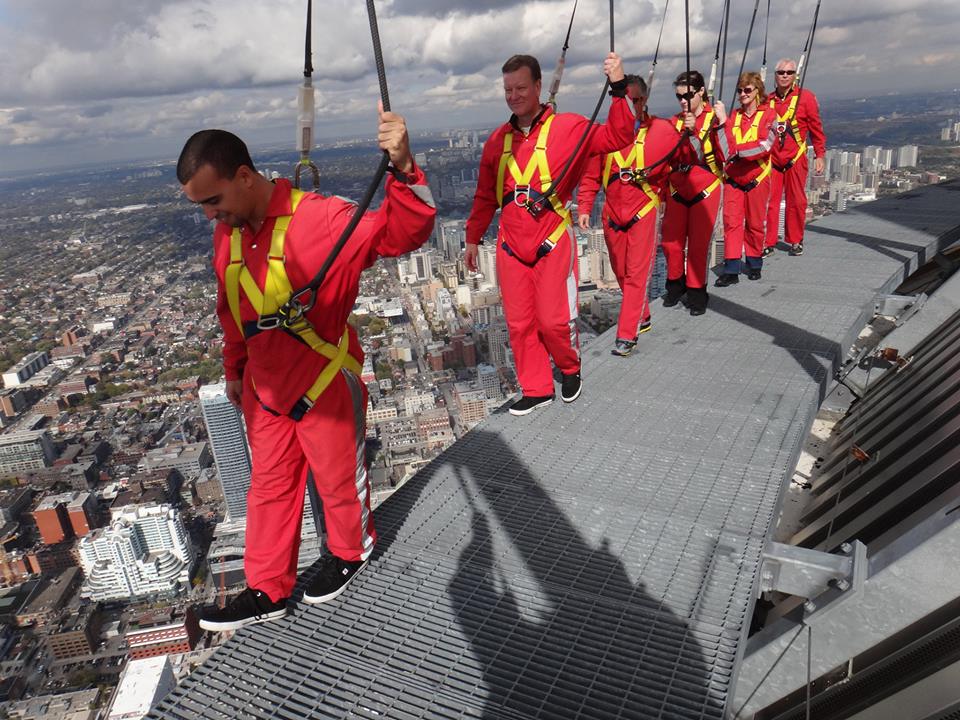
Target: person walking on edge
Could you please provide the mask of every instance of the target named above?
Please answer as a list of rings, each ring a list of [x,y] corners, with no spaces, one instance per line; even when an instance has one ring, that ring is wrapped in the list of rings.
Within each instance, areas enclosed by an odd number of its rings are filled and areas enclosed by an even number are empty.
[[[590,156],[620,149],[632,142],[634,117],[625,98],[626,88],[620,57],[611,51],[604,61],[604,71],[610,80],[612,99],[606,124],[588,127],[588,120],[580,115],[554,112],[551,107],[540,103],[541,69],[536,57],[515,54],[502,67],[505,100],[513,114],[507,123],[496,129],[486,141],[481,159],[477,188],[466,228],[465,264],[471,272],[477,269],[478,246],[498,207],[501,211],[496,252],[496,267],[522,396],[508,409],[512,415],[525,415],[552,402],[555,395],[550,358],[562,374],[561,400],[571,403],[581,395],[581,362],[576,321],[578,310],[578,274],[577,251],[568,203]],[[541,200],[570,158],[573,162],[560,184]],[[586,138],[576,157],[572,154],[586,131]]]
[[[775,92],[769,97],[769,108],[776,113],[775,126],[777,138],[772,150],[772,167],[770,196],[766,227],[765,257],[772,253],[777,243],[781,200],[785,196],[784,238],[789,247],[789,254],[795,256],[803,255],[803,239],[807,205],[806,182],[808,173],[807,140],[812,140],[815,157],[814,169],[817,175],[823,175],[826,139],[815,94],[805,88],[801,89],[796,82],[797,63],[791,59],[780,59],[776,65]]]
[[[364,214],[317,292],[315,305],[288,328],[276,324],[277,312],[295,288],[304,287],[316,273],[357,208],[345,200],[301,192],[283,178],[272,183],[258,173],[241,138],[217,129],[199,131],[185,143],[176,170],[186,198],[201,206],[208,220],[216,220],[213,263],[218,285],[217,312],[224,334],[223,358],[227,398],[243,411],[252,455],[252,474],[248,493],[244,566],[248,587],[223,607],[201,609],[200,627],[210,631],[224,631],[283,617],[296,579],[305,484],[311,468],[323,505],[329,550],[302,598],[309,604],[335,599],[366,565],[376,543],[364,449],[367,390],[359,378],[364,357],[356,332],[346,322],[359,290],[359,275],[380,257],[401,255],[424,244],[434,225],[435,207],[423,173],[413,162],[404,118],[380,109],[378,142],[393,163],[380,210]]]
[[[726,177],[722,211],[724,234],[724,265],[722,273],[715,282],[716,288],[738,283],[741,270],[741,257],[745,255],[748,280],[760,280],[763,261],[764,232],[769,198],[771,165],[769,155],[776,138],[772,110],[767,106],[763,81],[758,72],[745,72],[740,75],[737,87],[740,105],[718,137],[723,154],[727,160],[725,168]],[[721,102],[715,104],[719,111]]]
[[[698,71],[682,72],[674,82],[676,97],[682,111],[674,116],[674,126],[678,131],[687,133],[687,137],[676,153],[669,178],[670,192],[662,225],[662,245],[667,267],[666,293],[663,300],[664,307],[675,306],[684,296],[691,315],[705,314],[708,300],[706,285],[709,247],[721,200],[723,155],[717,137],[727,119],[721,102],[716,111],[706,101],[703,75]]]
[[[676,147],[680,137],[673,124],[645,112],[648,93],[646,82],[638,75],[627,75],[627,94],[636,112],[636,136],[631,144],[618,151],[591,159],[579,186],[577,198],[578,224],[582,230],[589,230],[591,213],[598,190],[603,187],[605,198],[602,214],[602,225],[611,265],[623,294],[615,342],[611,352],[618,356],[628,356],[636,346],[640,334],[651,330],[648,284],[656,250],[657,214],[662,201],[666,195],[671,164],[663,161]]]

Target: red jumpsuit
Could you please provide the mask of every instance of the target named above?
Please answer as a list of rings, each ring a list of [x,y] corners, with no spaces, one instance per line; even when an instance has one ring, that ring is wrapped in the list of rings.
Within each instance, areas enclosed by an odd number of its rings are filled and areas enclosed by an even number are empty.
[[[770,197],[766,231],[766,247],[774,247],[777,243],[781,199],[786,191],[785,242],[792,244],[802,243],[807,203],[805,188],[808,171],[807,148],[806,142],[808,135],[812,140],[816,157],[824,158],[826,140],[816,98],[811,91],[794,87],[783,99],[775,92],[769,96],[769,106],[776,114],[775,127],[778,137],[771,152],[772,166]]]
[[[680,135],[669,122],[649,115],[645,122],[639,126],[636,141],[620,151],[591,159],[578,190],[578,214],[589,216],[599,189],[603,186],[605,199],[602,215],[604,235],[612,267],[624,296],[618,323],[617,337],[629,341],[635,340],[639,324],[648,321],[650,316],[647,288],[656,250],[657,209],[667,193],[670,162],[664,162],[651,169],[644,179],[636,178],[631,172],[654,164],[666,157],[677,145]]]
[[[670,175],[670,192],[662,225],[662,245],[667,266],[667,281],[676,281],[684,277],[687,288],[705,288],[709,247],[719,208],[722,188],[720,179],[723,157],[718,142],[718,133],[713,126],[715,115],[706,103],[696,121],[695,129],[686,142],[682,143],[672,162],[673,170]],[[674,117],[674,126],[681,130],[684,116],[679,114]]]
[[[241,333],[230,311],[225,289],[225,270],[230,261],[231,228],[222,223],[215,228],[213,264],[218,281],[217,311],[224,333],[223,360],[226,380],[243,380],[242,407],[252,454],[252,476],[247,498],[245,569],[248,586],[265,592],[274,602],[289,597],[295,582],[307,467],[311,468],[322,500],[330,552],[345,560],[354,561],[369,557],[376,538],[369,506],[369,488],[364,459],[366,388],[350,371],[342,368],[314,405],[298,422],[287,415],[329,362],[295,336],[279,329]],[[379,210],[365,215],[334,263],[307,318],[322,339],[338,344],[359,290],[359,275],[381,256],[397,256],[423,245],[433,229],[435,210],[423,173],[416,168],[410,185],[388,177],[385,200]],[[311,280],[355,210],[355,206],[338,198],[306,194],[294,214],[285,235],[285,270],[293,288],[300,288]],[[262,228],[255,234],[244,225],[241,238],[244,263],[258,286],[263,290],[271,235],[277,218],[290,214],[290,182],[277,180]],[[255,324],[258,315],[244,293],[240,292],[241,321]],[[350,354],[362,361],[363,353],[352,326],[349,331]]]
[[[741,270],[741,256],[745,253],[747,266],[752,269],[761,269],[765,234],[764,229],[769,202],[770,176],[771,170],[769,158],[770,150],[776,139],[773,111],[764,103],[750,117],[738,109],[728,121],[719,137],[722,152],[728,160],[725,170],[727,186],[724,191],[723,206],[724,246],[724,273],[737,275]]]
[[[577,249],[566,206],[590,156],[622,148],[632,141],[634,116],[626,99],[613,97],[606,124],[593,127],[553,198],[567,217],[563,217],[549,206],[536,217],[518,202],[523,200],[522,193],[515,193],[518,183],[512,171],[504,171],[504,159],[511,156],[519,172],[536,167],[541,132],[549,120],[545,153],[547,172],[553,177],[558,176],[586,128],[587,118],[572,113],[555,114],[546,106],[534,120],[526,136],[516,124],[516,116],[492,133],[484,146],[474,203],[466,225],[466,243],[479,244],[499,205],[498,176],[503,178],[503,205],[500,218],[496,259],[498,276],[518,380],[524,395],[538,397],[554,395],[550,357],[563,374],[571,375],[580,371],[579,339],[576,323],[578,312],[578,274]],[[536,193],[542,189],[543,167],[530,173],[529,186]],[[511,137],[510,155],[504,152],[507,136]],[[548,248],[552,237],[556,245],[541,256],[537,256]]]

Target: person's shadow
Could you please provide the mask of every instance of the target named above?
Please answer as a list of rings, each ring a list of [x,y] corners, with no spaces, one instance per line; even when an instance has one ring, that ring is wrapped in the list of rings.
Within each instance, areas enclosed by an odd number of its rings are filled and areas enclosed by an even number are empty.
[[[682,569],[682,557],[669,557],[674,567],[655,567],[649,561],[662,537],[638,538],[637,527],[604,516],[602,504],[594,508],[592,527],[583,528],[600,539],[593,547],[499,434],[477,429],[462,441],[482,445],[483,453],[463,453],[469,460],[449,468],[460,487],[469,539],[459,552],[456,569],[447,588],[458,623],[482,672],[483,718],[721,718],[736,647],[726,639],[706,652],[700,642],[711,634],[697,632],[714,566]],[[637,577],[643,565],[666,591],[660,598],[649,594]],[[668,606],[683,606],[687,601],[691,617],[678,617]],[[620,536],[607,538],[602,532],[619,532]],[[625,494],[631,483],[622,481]]]

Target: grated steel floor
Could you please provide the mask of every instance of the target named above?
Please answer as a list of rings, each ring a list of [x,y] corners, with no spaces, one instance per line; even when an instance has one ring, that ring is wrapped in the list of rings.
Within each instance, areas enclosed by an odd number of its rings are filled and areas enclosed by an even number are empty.
[[[654,306],[653,331],[643,336],[633,357],[610,357],[610,332],[585,347],[583,397],[521,418],[498,412],[416,476],[375,513],[381,541],[371,564],[342,597],[326,606],[311,607],[295,601],[289,618],[240,631],[150,714],[154,719],[233,718],[378,718],[723,719],[748,629],[758,562],[779,501],[830,376],[881,292],[890,292],[917,264],[960,236],[956,181],[831,216],[808,227],[803,258],[778,252],[765,264],[763,280],[711,291],[708,315],[692,319],[683,309]]]

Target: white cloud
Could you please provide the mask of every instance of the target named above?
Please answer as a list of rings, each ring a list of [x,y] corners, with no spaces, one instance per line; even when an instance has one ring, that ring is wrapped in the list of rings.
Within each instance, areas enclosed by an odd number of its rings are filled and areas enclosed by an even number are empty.
[[[0,10],[0,167],[9,167],[9,148],[33,148],[31,159],[54,163],[69,143],[95,158],[107,148],[143,142],[175,155],[181,139],[199,127],[218,126],[282,140],[293,135],[296,89],[302,73],[305,2],[298,0],[91,0],[5,0]],[[548,85],[569,17],[571,0],[377,0],[392,107],[407,114],[413,128],[498,121],[506,115],[499,83],[499,64],[516,51],[538,55]],[[854,0],[824,4],[806,83],[822,97],[938,87],[960,58],[954,36],[959,14],[955,0]],[[347,126],[372,133],[377,89],[364,4],[353,0],[319,0],[314,7],[313,60],[318,112],[318,135]],[[608,45],[607,2],[580,2],[561,92],[562,108],[589,113],[602,83],[599,67]],[[664,0],[616,0],[617,46],[630,71],[646,75],[657,39]],[[799,0],[789,4],[775,3],[768,41],[770,67],[782,55],[799,56],[811,18],[815,0]],[[666,22],[652,106],[672,109],[669,79],[686,67],[682,3],[672,1]],[[707,74],[715,47],[722,0],[691,0],[691,65]],[[753,3],[733,3],[727,58],[727,83],[739,65]],[[765,2],[761,4],[746,67],[759,67],[763,37]]]

